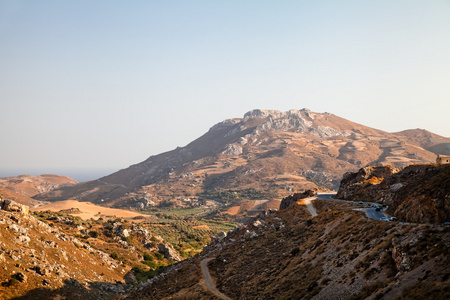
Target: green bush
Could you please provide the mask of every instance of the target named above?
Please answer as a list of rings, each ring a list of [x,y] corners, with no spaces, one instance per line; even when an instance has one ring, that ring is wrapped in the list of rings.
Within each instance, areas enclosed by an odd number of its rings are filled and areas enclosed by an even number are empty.
[[[91,231],[89,232],[89,236],[91,236],[93,238],[98,238],[99,237],[99,233],[96,231]]]
[[[118,254],[116,252],[112,252],[110,255],[110,257],[116,260],[118,260]]]
[[[151,255],[147,253],[143,253],[145,254],[143,256],[145,261],[153,261],[154,259],[155,258]]]

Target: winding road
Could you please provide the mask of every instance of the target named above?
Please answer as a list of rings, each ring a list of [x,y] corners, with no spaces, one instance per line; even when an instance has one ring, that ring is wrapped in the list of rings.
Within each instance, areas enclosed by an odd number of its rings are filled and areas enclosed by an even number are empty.
[[[221,299],[227,300],[231,300],[232,299],[228,297],[219,291],[216,287],[215,283],[212,278],[209,271],[207,264],[212,260],[215,258],[205,258],[207,259],[203,259],[200,263],[201,268],[203,277],[205,281],[207,287],[209,291],[210,291],[214,294]]]
[[[204,258],[200,263],[202,274],[209,292],[210,291],[219,298],[226,300],[230,300],[232,299],[222,293],[217,289],[214,281],[211,276],[207,264],[216,258]],[[318,215],[316,210],[313,205],[312,201],[318,199],[322,200],[338,202],[347,203],[356,203],[352,201],[341,200],[332,198],[336,194],[330,194],[318,194],[314,197],[312,197],[301,199],[301,203],[306,206],[311,215],[314,217]],[[387,220],[387,216],[381,211],[378,211],[373,207],[374,203],[366,202],[361,203],[368,206],[368,208],[359,208],[354,210],[364,211],[367,217],[371,219],[382,220]]]
[[[374,207],[372,207],[379,204],[368,202],[361,202],[360,204],[362,204],[368,206],[367,208],[358,208],[353,210],[364,211],[369,219],[373,219],[378,220],[385,221],[389,218],[384,213],[382,210],[378,210]],[[317,194],[316,198],[322,200],[338,202],[345,203],[353,203],[358,205],[358,202],[343,200],[331,198],[337,194],[333,194],[327,193],[325,194]]]

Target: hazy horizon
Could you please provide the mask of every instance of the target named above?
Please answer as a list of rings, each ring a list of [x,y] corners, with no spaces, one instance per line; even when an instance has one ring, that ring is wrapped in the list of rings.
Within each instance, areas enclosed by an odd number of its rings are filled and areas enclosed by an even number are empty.
[[[390,132],[419,128],[450,138],[450,11],[450,2],[446,1],[263,1],[190,1],[186,2],[136,1],[131,2],[113,1],[24,1],[0,0],[0,109],[2,113],[0,120],[0,173],[26,171],[44,173],[54,170],[67,170],[80,178],[100,177],[142,161],[151,156],[186,145],[203,134],[213,125],[225,119],[242,117],[246,112],[256,108],[282,110],[307,108],[316,112],[328,112],[366,126]]]
[[[11,177],[23,175],[28,175],[35,176],[49,174],[56,175],[67,176],[79,182],[83,182],[88,181],[95,180],[120,170],[119,169],[115,170],[109,169],[97,170],[87,169],[83,170],[75,169],[47,169],[43,168],[41,169],[22,169],[0,170],[0,178],[7,177]]]

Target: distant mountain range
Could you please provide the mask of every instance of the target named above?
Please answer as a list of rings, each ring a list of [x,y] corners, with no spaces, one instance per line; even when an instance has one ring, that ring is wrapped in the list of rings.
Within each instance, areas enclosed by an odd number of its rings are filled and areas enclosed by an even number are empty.
[[[127,206],[145,207],[171,201],[181,206],[185,201],[212,191],[227,191],[231,193],[250,189],[268,198],[278,198],[296,191],[307,189],[336,189],[343,174],[349,171],[355,171],[367,165],[391,165],[401,167],[411,164],[435,162],[436,154],[450,154],[450,138],[446,138],[421,129],[416,129],[390,133],[360,125],[329,113],[316,113],[307,109],[282,111],[256,109],[245,114],[243,118],[228,119],[215,125],[206,133],[186,146],[151,157],[144,161],[99,179],[70,186],[66,186],[35,196],[36,199],[53,201],[69,199],[77,199],[116,207]]]

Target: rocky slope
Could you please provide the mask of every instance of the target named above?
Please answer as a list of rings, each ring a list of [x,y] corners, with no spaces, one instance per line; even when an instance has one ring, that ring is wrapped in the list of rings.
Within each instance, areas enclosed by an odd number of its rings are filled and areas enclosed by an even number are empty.
[[[214,258],[207,266],[220,292],[232,299],[448,299],[450,295],[450,229],[445,227],[402,225],[396,222],[392,223],[367,219],[362,212],[349,210],[351,204],[339,204],[317,200],[313,203],[320,214],[313,219],[304,206],[293,204],[282,210],[265,214],[215,240],[198,256],[175,265],[130,293],[125,299],[216,299],[206,287],[199,263],[207,258]]]
[[[45,212],[30,213],[28,206],[20,204],[9,199],[0,200],[0,299],[10,299],[16,297],[23,299],[111,299],[123,294],[135,285],[160,272],[168,265],[181,259],[171,245],[142,226],[119,218],[107,220],[83,220],[67,213],[76,214],[76,208],[66,212]]]
[[[450,143],[450,139],[442,137],[423,130],[416,134],[417,130],[389,133],[360,125],[328,113],[316,113],[306,109],[283,112],[271,110],[254,110],[249,112],[242,118],[230,119],[213,126],[206,134],[186,146],[159,155],[153,156],[142,162],[95,181],[88,182],[38,195],[36,199],[51,200],[62,200],[72,198],[112,206],[129,206],[143,208],[174,200],[173,204],[183,205],[182,199],[199,197],[206,192],[218,190],[227,191],[236,191],[252,188],[265,194],[260,199],[278,199],[292,192],[316,188],[337,188],[341,176],[346,172],[354,170],[369,164],[391,164],[397,166],[403,166],[413,163],[435,162],[434,147],[440,148]]]
[[[0,200],[0,260],[1,264],[0,273],[0,299],[7,299],[20,296],[26,299],[47,299],[50,293],[61,296],[84,297],[84,299],[106,299],[125,291],[124,286],[117,283],[122,281],[129,269],[123,267],[115,260],[105,253],[93,248],[88,244],[72,236],[61,232],[58,228],[52,227],[28,214],[28,207],[9,200]],[[54,288],[59,290],[51,292]]]
[[[376,202],[389,205],[387,212],[404,222],[441,224],[450,220],[450,165],[443,165],[429,164],[427,165],[412,165],[402,169],[390,166],[365,167],[354,173],[345,173],[338,192],[335,198],[358,201],[367,201]]]

